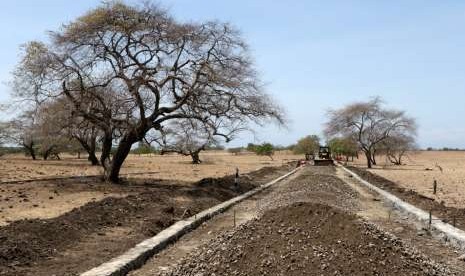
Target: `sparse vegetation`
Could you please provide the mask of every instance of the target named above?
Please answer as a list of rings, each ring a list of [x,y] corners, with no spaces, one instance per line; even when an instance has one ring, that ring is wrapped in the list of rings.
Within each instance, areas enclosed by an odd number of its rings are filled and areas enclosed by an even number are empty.
[[[310,156],[315,154],[318,150],[320,145],[320,138],[316,135],[309,135],[299,140],[295,146],[294,145],[292,151],[296,154],[303,154],[305,155],[307,160],[308,160]]]
[[[334,138],[330,140],[328,144],[331,149],[333,154],[339,159],[342,157],[348,162],[350,157],[353,162],[354,157],[358,157],[359,148],[356,142],[353,138],[349,137],[344,137],[346,138]]]
[[[267,156],[272,160],[273,160],[273,156],[275,152],[275,150],[274,146],[270,143],[263,143],[263,144],[255,146],[255,153],[260,156]]]

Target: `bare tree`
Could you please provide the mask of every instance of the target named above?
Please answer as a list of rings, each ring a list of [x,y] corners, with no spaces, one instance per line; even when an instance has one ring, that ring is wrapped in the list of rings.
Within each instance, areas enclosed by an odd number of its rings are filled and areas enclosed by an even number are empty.
[[[393,110],[384,108],[379,97],[366,102],[354,103],[340,109],[329,111],[328,115],[329,117],[325,127],[325,133],[327,137],[348,136],[355,138],[366,157],[368,169],[377,162],[375,158],[377,146],[396,132],[409,133],[416,134],[416,123],[414,119],[407,116],[404,111]]]
[[[88,153],[88,159],[92,165],[99,165],[99,161],[96,155],[97,146],[98,140],[101,136],[98,128],[87,120],[75,114],[73,105],[64,97],[62,97],[54,100],[54,101],[46,103],[47,108],[42,108],[42,112],[46,112],[51,113],[47,116],[54,118],[48,122],[53,123],[62,136],[66,137],[70,140],[74,140],[79,144],[79,148]],[[92,104],[84,102],[80,104],[86,104],[87,108],[92,108]],[[72,141],[68,141],[69,146],[73,145]]]
[[[35,121],[35,138],[39,147],[39,153],[45,161],[51,157],[52,157],[60,160],[59,153],[68,150],[70,143],[70,138],[65,131],[64,128],[62,113],[62,108],[53,102],[51,103],[48,102],[40,105],[37,111]]]
[[[25,154],[35,160],[37,159],[37,152],[39,145],[37,130],[37,124],[35,118],[35,111],[25,111],[20,114],[14,119],[4,123],[4,127],[5,133],[4,132],[5,140],[9,143],[18,145],[23,147]]]
[[[39,89],[31,89],[38,101],[49,100],[64,95],[72,104],[76,114],[99,128],[103,135],[101,164],[104,168],[106,181],[118,182],[120,169],[133,144],[143,140],[149,130],[161,131],[163,126],[174,120],[193,119],[209,125],[212,118],[222,119],[225,125],[245,124],[250,121],[257,123],[270,119],[283,123],[282,112],[262,90],[245,44],[239,32],[229,25],[216,22],[196,23],[178,23],[164,11],[155,6],[132,7],[119,2],[110,2],[90,11],[53,34],[51,44],[31,43],[37,51],[26,51],[25,60],[42,70],[34,70],[30,75],[42,80]],[[30,70],[29,66],[20,63],[19,70]],[[116,150],[110,158],[112,144],[116,142]],[[85,103],[94,103],[91,109]],[[16,82],[23,79],[21,74]]]
[[[380,143],[379,148],[380,152],[386,155],[387,159],[394,165],[402,165],[403,158],[407,153],[407,152],[416,149],[415,137],[411,135],[402,133],[395,133]]]
[[[214,136],[213,129],[211,129],[206,125],[202,124],[195,120],[179,120],[164,128],[161,134],[161,139],[155,139],[161,148],[161,154],[173,152],[187,156],[191,156],[193,164],[199,164],[202,162],[200,158],[200,152],[205,150],[209,146],[215,145],[219,144],[219,140]]]

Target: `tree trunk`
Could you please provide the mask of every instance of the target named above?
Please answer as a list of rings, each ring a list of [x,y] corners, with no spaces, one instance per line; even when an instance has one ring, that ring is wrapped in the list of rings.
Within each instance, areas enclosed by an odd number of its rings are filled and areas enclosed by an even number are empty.
[[[132,132],[125,134],[120,141],[117,148],[115,153],[112,158],[108,166],[104,166],[104,176],[105,180],[114,183],[119,183],[119,176],[120,170],[127,156],[129,155],[132,145],[138,141],[137,135]]]
[[[99,165],[99,161],[95,153],[95,151],[90,151],[92,152],[88,152],[88,161],[90,161],[92,166],[95,166]]]
[[[43,160],[48,160],[49,157],[55,147],[53,146],[44,151],[43,156]]]
[[[370,151],[366,151],[365,153],[367,161],[367,166],[369,169],[372,168],[372,164],[371,153]]]
[[[33,160],[36,160],[37,159],[34,148],[34,144],[32,143],[31,143],[28,145],[23,143],[23,147],[25,148],[27,154],[28,152],[29,154]]]
[[[105,172],[110,166],[111,161],[110,158],[112,146],[112,137],[111,132],[108,132],[104,134],[102,144],[102,150],[100,158],[100,162],[101,166],[104,168]]]
[[[374,150],[371,154],[371,162],[373,165],[377,165],[376,158],[376,151]]]
[[[197,151],[198,152],[194,152],[190,153],[190,155],[192,158],[192,164],[199,164],[203,161],[201,161],[199,156],[199,152]]]
[[[88,153],[88,161],[90,161],[93,166],[98,165],[99,165],[99,162],[95,152],[96,152],[96,137],[92,135],[89,141],[87,139],[76,137],[75,138],[81,145],[84,150]],[[111,147],[110,145],[110,149],[111,151]],[[81,153],[79,152],[78,152],[79,154]]]

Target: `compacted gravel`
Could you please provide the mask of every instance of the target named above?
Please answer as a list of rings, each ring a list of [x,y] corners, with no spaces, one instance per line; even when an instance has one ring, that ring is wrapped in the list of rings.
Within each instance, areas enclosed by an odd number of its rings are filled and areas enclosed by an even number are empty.
[[[334,167],[306,167],[295,179],[285,182],[271,189],[260,203],[261,214],[258,218],[222,234],[169,268],[158,273],[158,275],[193,275],[197,276],[216,275],[455,275],[446,268],[432,261],[408,247],[395,237],[380,230],[375,226],[362,220],[353,214],[357,208],[357,194],[339,179],[334,176]]]

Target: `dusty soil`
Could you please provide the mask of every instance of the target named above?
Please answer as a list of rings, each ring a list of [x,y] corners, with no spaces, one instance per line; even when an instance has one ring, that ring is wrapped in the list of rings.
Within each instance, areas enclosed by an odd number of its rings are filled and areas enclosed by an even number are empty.
[[[368,171],[392,181],[404,188],[415,191],[420,194],[432,198],[438,202],[443,202],[447,206],[458,208],[465,208],[465,172],[465,151],[419,151],[417,152],[410,152],[404,160],[405,165],[399,166],[395,166],[386,161],[385,157],[379,156],[377,159],[379,165]],[[367,166],[363,156],[352,165],[363,168]],[[438,183],[438,190],[436,195],[433,194],[433,182],[435,179]]]
[[[225,151],[210,151],[201,153],[201,159],[203,163],[199,165],[192,165],[190,157],[181,156],[175,154],[161,155],[129,155],[122,168],[122,174],[133,178],[174,180],[191,181],[198,181],[204,178],[209,177],[217,178],[233,174],[237,166],[242,174],[265,167],[274,166],[280,166],[286,163],[304,158],[303,156],[295,155],[287,151],[276,152],[273,160],[267,157],[259,156],[250,153],[234,155]],[[34,161],[22,155],[17,154],[4,156],[0,159],[0,182],[5,182],[18,181],[32,179],[43,179],[60,177],[102,175],[102,168],[98,166],[91,166],[83,154],[79,160],[77,157],[69,155],[63,155],[61,160],[47,160],[49,161],[38,160]]]
[[[455,226],[465,231],[465,209],[446,206],[444,203],[439,202],[433,198],[430,198],[418,193],[413,190],[405,188],[394,182],[384,178],[365,169],[356,167],[350,167],[350,169],[357,173],[360,176],[367,181],[393,194],[417,207],[426,211],[431,211],[433,215],[441,219],[445,222],[453,224],[455,219]]]
[[[79,160],[71,156],[63,156],[63,160],[37,161],[29,160],[17,155],[0,159],[0,191],[0,226],[22,219],[42,219],[53,218],[93,201],[97,201],[110,197],[123,197],[131,194],[131,190],[107,185],[98,182],[98,177],[89,177],[89,175],[100,173],[100,168],[91,166],[83,159]],[[175,155],[158,156],[154,155],[148,156],[129,156],[123,171],[123,176],[141,182],[148,180],[152,182],[184,185],[201,180],[203,178],[220,178],[234,173],[237,166],[243,174],[268,166],[280,166],[288,161],[299,157],[285,152],[276,153],[275,162],[266,157],[259,157],[255,155],[242,155],[234,156],[226,152],[207,152],[202,155],[204,163],[200,165],[191,165],[188,158]],[[35,178],[42,179],[41,181],[26,181]],[[63,179],[46,180],[58,176]],[[15,179],[14,183],[8,182]],[[18,182],[18,178],[24,180]]]
[[[242,177],[239,189],[233,189],[233,177],[229,176],[218,179],[208,179],[192,184],[158,182],[151,180],[133,180],[120,186],[112,186],[122,195],[118,197],[107,197],[102,200],[90,202],[52,219],[29,219],[12,222],[8,225],[0,227],[0,275],[76,275],[112,258],[128,249],[145,238],[152,236],[181,218],[191,215],[246,191],[290,170],[294,165],[275,168],[265,168]],[[95,185],[88,182],[86,185]]]
[[[389,208],[356,183],[345,183],[341,179],[347,180],[340,169],[335,176],[335,169],[330,167],[306,167],[294,177],[279,183],[268,190],[241,203],[225,213],[213,219],[187,235],[168,249],[155,256],[142,268],[131,273],[130,276],[169,275],[463,275],[465,271],[465,264],[457,260],[458,254],[452,249],[423,235],[419,236],[414,225],[394,214],[388,214]],[[402,240],[386,232],[386,229],[402,236]],[[233,215],[238,217],[236,227],[233,226]]]
[[[141,188],[135,187],[128,188],[114,185],[108,185],[100,182],[95,178],[86,178],[82,179],[74,179],[34,182],[18,184],[0,184],[0,226],[6,225],[16,220],[41,218],[43,219],[56,217],[70,211],[75,208],[84,205],[89,202],[98,201],[108,197],[120,198],[141,190]]]

